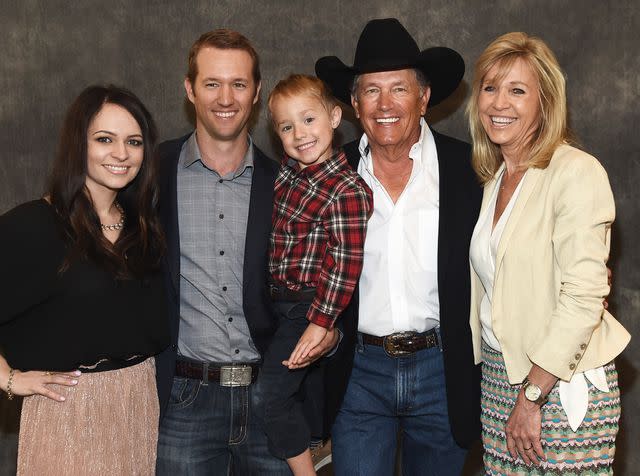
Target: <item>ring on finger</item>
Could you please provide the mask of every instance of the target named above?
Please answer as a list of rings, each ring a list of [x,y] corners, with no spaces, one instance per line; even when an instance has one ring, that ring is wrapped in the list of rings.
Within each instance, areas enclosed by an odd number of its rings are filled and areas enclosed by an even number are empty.
[[[525,448],[525,447],[522,448],[526,451],[527,451],[532,449],[533,445],[530,446]]]

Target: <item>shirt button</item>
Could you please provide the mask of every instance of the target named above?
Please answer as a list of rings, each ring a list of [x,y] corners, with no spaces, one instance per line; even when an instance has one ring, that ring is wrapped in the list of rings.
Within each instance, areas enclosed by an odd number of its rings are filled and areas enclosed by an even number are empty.
[[[229,317],[228,320],[229,322],[233,322],[233,318],[231,317]]]
[[[223,286],[222,289],[223,291],[227,291],[227,286]]]
[[[220,180],[217,182],[222,183],[225,181],[223,179],[218,179]]]
[[[578,353],[574,355],[575,359],[576,360],[580,360],[581,356],[581,355],[582,354]]]
[[[585,350],[587,346],[587,345],[583,343],[583,344],[580,345],[580,349],[583,350]]]
[[[219,253],[220,255],[224,255],[224,251],[222,250],[220,250]]]
[[[224,214],[220,213],[222,214],[219,214],[219,219],[223,219],[224,218]]]
[[[235,352],[237,354],[240,352],[239,349],[236,349]]]
[[[569,366],[570,370],[574,370],[576,367],[577,366],[573,363],[572,362]]]

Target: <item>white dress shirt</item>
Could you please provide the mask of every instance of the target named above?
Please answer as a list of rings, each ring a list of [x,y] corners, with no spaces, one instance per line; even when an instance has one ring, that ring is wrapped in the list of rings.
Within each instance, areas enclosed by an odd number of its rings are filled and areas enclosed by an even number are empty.
[[[437,326],[439,322],[439,304],[437,274],[439,207],[439,174],[437,153],[433,135],[425,121],[421,118],[421,133],[418,142],[412,146],[409,155],[413,162],[411,175],[405,188],[395,203],[376,177],[367,137],[363,135],[360,142],[361,159],[358,166],[358,172],[372,189],[374,198],[374,211],[369,221],[364,247],[364,263],[359,286],[359,331],[378,336],[405,331],[423,332]]]
[[[470,258],[472,265],[482,284],[485,292],[480,305],[480,318],[483,340],[494,350],[501,352],[501,347],[498,340],[493,332],[492,319],[492,305],[496,255],[499,243],[506,224],[519,194],[525,176],[523,176],[494,227],[493,222],[498,193],[501,187],[501,183],[504,172],[504,168],[498,180],[498,184],[494,189],[488,204],[479,217],[472,236],[470,250]]]

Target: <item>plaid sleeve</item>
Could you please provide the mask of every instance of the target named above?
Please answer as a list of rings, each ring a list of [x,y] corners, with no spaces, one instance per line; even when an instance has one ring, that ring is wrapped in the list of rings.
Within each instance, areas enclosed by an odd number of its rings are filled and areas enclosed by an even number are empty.
[[[373,204],[372,191],[362,182],[358,182],[343,189],[329,207],[325,215],[323,225],[328,233],[328,241],[322,263],[315,296],[307,315],[308,320],[323,327],[332,328],[337,317],[349,303],[362,269],[367,222],[372,212]]]

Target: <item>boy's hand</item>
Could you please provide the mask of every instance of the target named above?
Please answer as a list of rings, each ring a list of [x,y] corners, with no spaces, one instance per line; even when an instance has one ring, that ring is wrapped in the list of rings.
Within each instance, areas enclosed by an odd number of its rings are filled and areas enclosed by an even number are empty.
[[[288,360],[282,363],[290,368],[300,365],[308,356],[310,351],[322,342],[328,331],[326,328],[310,322],[292,352]]]

